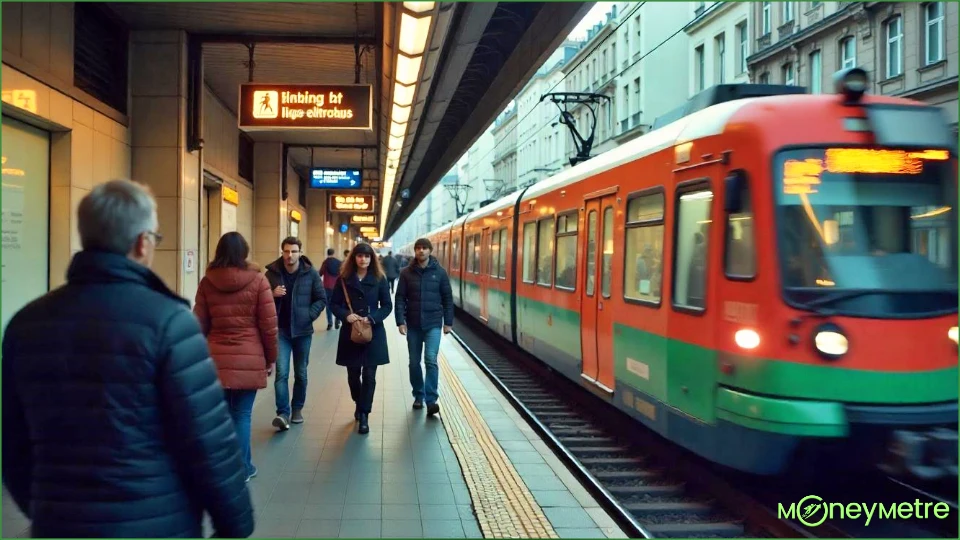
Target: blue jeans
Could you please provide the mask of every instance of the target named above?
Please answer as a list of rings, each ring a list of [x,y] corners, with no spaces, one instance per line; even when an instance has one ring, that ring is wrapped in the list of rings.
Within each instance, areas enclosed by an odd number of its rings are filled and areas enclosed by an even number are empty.
[[[309,354],[313,335],[309,335],[292,338],[281,333],[278,337],[279,353],[277,364],[277,371],[274,384],[277,415],[285,415],[289,417],[292,409],[302,409],[305,403],[307,386],[307,372],[309,360]],[[291,351],[293,357],[294,381],[292,402],[290,402],[288,381],[290,370]]]
[[[330,308],[329,305],[325,307],[327,321],[329,326],[334,324],[334,317]],[[325,289],[326,297],[328,303],[332,297],[333,293],[333,289]]]
[[[422,399],[427,405],[436,403],[438,397],[438,385],[439,373],[437,360],[442,332],[441,327],[426,329],[408,327],[407,336],[409,355],[409,372],[414,399]],[[426,381],[424,385],[424,378],[420,363],[421,359],[421,353],[423,353],[423,361],[426,367]]]
[[[236,429],[241,448],[243,460],[246,467],[246,476],[250,476],[254,472],[255,468],[252,462],[251,441],[251,416],[257,390],[236,390],[226,389],[225,392],[227,404]]]

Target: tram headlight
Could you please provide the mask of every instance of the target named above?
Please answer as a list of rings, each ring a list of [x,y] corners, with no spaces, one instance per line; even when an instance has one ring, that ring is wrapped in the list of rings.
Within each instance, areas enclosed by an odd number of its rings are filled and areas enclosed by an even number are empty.
[[[958,326],[953,326],[955,327],[951,327],[948,331],[948,338],[954,342],[956,344],[958,344],[958,336]]]
[[[826,323],[817,327],[814,332],[814,346],[820,355],[829,360],[836,360],[848,352],[849,345],[848,340],[840,327],[832,323]]]

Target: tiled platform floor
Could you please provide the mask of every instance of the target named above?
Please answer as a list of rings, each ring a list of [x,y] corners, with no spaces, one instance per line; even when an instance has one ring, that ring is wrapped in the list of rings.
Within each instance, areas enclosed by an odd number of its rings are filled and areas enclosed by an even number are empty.
[[[325,331],[325,316],[321,316],[312,345],[305,423],[279,434],[270,424],[275,412],[273,385],[258,393],[253,416],[253,455],[260,474],[249,483],[258,518],[254,537],[364,538],[379,537],[476,538],[482,537],[460,466],[442,424],[442,417],[427,418],[425,410],[413,411],[407,369],[405,339],[395,331],[392,317],[387,321],[392,362],[378,370],[378,386],[368,435],[357,435],[344,367],[335,365],[336,333]],[[564,537],[624,537],[623,533],[466,356],[453,339],[444,338],[442,353],[559,536]],[[28,522],[3,491],[3,537],[29,535]]]

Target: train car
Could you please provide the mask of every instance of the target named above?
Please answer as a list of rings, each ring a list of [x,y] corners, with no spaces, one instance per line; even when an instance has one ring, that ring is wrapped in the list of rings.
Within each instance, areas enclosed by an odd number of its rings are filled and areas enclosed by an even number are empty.
[[[466,258],[463,262],[462,293],[462,309],[485,324],[492,330],[506,339],[514,340],[515,327],[513,323],[515,316],[514,303],[510,300],[515,293],[513,275],[516,234],[514,210],[521,194],[516,192],[476,210],[468,215],[462,227]]]
[[[819,468],[875,466],[897,442],[902,456],[938,453],[943,459],[926,470],[956,475],[958,394],[956,141],[937,108],[904,99],[864,95],[867,73],[855,67],[837,75],[837,95],[804,95],[763,85],[721,85],[690,100],[693,110],[674,122],[478,210],[451,227],[453,238],[460,236],[465,256],[451,261],[463,292],[463,309],[545,363],[669,439],[719,464],[757,474],[780,474],[812,462]]]

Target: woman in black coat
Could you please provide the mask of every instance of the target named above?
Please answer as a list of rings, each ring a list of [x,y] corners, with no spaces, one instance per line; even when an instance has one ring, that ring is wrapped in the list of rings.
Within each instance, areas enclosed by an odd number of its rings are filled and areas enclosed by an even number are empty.
[[[347,368],[349,389],[356,404],[355,418],[359,421],[358,433],[364,434],[369,432],[368,417],[371,411],[376,383],[377,366],[390,363],[386,334],[383,322],[392,312],[393,307],[388,283],[374,251],[368,243],[358,243],[343,263],[330,303],[330,309],[337,318],[346,322],[340,330],[336,363]],[[365,318],[372,325],[372,339],[369,343],[359,344],[351,341],[352,321]],[[348,305],[345,290],[349,296],[352,311]]]

